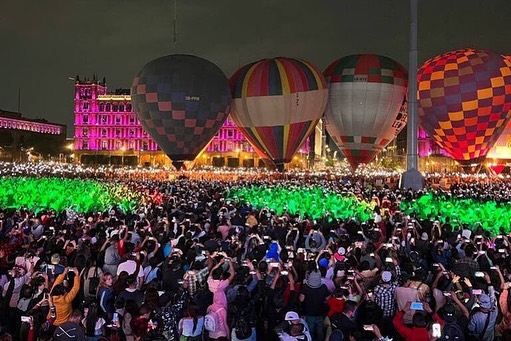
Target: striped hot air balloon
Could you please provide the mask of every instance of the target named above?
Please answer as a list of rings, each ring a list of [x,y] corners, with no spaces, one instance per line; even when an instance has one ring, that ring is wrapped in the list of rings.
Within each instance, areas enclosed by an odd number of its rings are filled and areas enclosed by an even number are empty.
[[[265,59],[243,66],[231,78],[230,83],[233,100],[231,116],[248,141],[257,149],[261,151],[276,164],[278,169],[283,170],[284,164],[291,161],[295,153],[311,133],[321,117],[326,106],[327,98],[327,91],[325,79],[322,75],[313,65],[306,61],[288,58],[279,57],[271,59]]]
[[[492,51],[471,49],[461,49],[443,54],[426,61],[418,71],[418,85],[419,123],[433,140],[450,155],[463,164],[478,163],[485,159],[487,154],[502,133],[511,114],[511,61]]]
[[[407,118],[406,103],[405,99],[407,88],[407,72],[401,64],[387,57],[371,54],[361,54],[344,57],[333,62],[324,72],[329,88],[329,101],[325,114],[325,125],[328,133],[346,157],[353,169],[357,168],[359,164],[366,164],[372,161],[380,151],[386,147],[406,124]]]
[[[131,90],[131,96],[135,111],[144,129],[148,132],[158,145],[171,159],[175,167],[179,170],[186,161],[192,161],[205,147],[211,139],[218,131],[226,119],[228,114],[231,99],[228,80],[221,69],[211,62],[199,57],[190,55],[169,55],[154,60],[145,65],[135,78]]]

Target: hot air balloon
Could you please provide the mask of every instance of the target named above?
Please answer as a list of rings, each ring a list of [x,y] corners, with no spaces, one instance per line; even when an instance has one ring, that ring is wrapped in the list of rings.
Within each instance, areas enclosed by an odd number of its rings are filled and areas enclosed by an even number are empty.
[[[276,164],[277,168],[282,171],[285,163],[290,162],[296,152],[310,134],[321,117],[326,106],[327,98],[326,84],[323,76],[314,66],[306,61],[288,58],[278,57],[271,59],[265,59],[243,66],[232,76],[230,82],[233,99],[231,117],[247,139],[256,149],[261,151]]]
[[[483,160],[502,132],[510,115],[511,103],[511,61],[496,53],[486,50],[462,49],[443,54],[426,61],[418,71],[418,85],[419,123],[428,134],[442,148],[451,156],[463,164],[478,163]]]
[[[353,169],[357,168],[359,164],[366,164],[372,161],[379,152],[389,144],[406,124],[407,115],[405,98],[407,89],[407,72],[401,64],[387,57],[370,54],[362,54],[343,57],[333,62],[324,72],[329,88],[329,101],[325,114],[325,124],[327,132],[344,154]]]
[[[211,62],[199,57],[190,55],[169,55],[154,60],[145,65],[135,78],[131,90],[131,96],[135,111],[140,122],[162,150],[170,157],[175,167],[179,170],[185,161],[194,160],[220,128],[226,119],[228,114],[231,99],[228,80],[220,68]]]

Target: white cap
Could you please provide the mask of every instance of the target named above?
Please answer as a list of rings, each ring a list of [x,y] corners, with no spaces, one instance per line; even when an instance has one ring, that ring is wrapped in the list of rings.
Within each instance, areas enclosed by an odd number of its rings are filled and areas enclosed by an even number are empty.
[[[392,276],[391,272],[387,271],[383,271],[381,275],[383,281],[386,282],[390,282],[390,279],[391,281]]]
[[[289,321],[298,320],[300,319],[299,314],[293,311],[290,311],[286,313],[285,317],[285,321]]]

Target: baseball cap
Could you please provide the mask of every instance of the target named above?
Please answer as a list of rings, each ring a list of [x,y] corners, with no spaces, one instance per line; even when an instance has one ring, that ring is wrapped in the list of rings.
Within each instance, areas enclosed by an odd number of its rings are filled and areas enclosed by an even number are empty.
[[[424,231],[421,235],[421,240],[426,241],[429,239],[428,234],[425,232]]]
[[[491,307],[491,301],[488,295],[484,294],[481,294],[479,298],[479,304],[481,308],[490,309]]]
[[[286,313],[285,317],[285,321],[289,321],[298,320],[300,319],[299,314],[293,311],[290,311]]]
[[[381,275],[382,280],[385,282],[390,282],[391,278],[392,280],[392,276],[391,272],[387,271],[383,271]]]

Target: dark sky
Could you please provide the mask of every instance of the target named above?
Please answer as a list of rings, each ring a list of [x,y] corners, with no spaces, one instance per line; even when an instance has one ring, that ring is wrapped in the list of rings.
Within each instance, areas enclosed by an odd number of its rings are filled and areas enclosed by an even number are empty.
[[[173,0],[0,0],[0,109],[16,111],[18,88],[21,88],[21,111],[28,117],[40,117],[68,125],[68,135],[73,134],[73,82],[67,79],[76,75],[91,77],[93,73],[106,78],[110,90],[120,87],[129,87],[135,74],[150,60],[173,52]],[[228,77],[241,65],[267,57],[284,56],[307,59],[323,70],[331,61],[346,55],[358,53],[374,53],[386,55],[408,66],[409,0],[178,0],[178,41],[177,52],[195,54],[210,60],[220,66]],[[511,55],[511,0],[419,0],[419,64],[435,55],[454,49],[465,47],[487,48]]]

